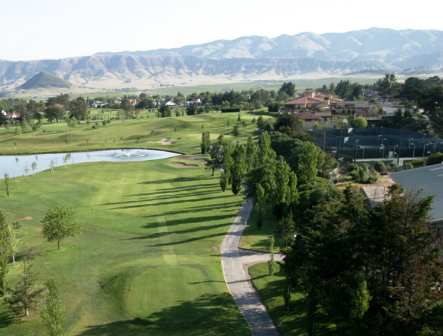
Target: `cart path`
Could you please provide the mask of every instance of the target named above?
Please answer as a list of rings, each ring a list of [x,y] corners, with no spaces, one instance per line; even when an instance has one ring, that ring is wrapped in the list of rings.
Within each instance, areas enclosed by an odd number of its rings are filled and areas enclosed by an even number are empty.
[[[225,280],[233,298],[239,308],[250,328],[253,336],[258,335],[275,336],[280,335],[265,307],[253,289],[249,284],[244,272],[242,258],[239,252],[238,245],[246,223],[250,215],[253,205],[251,199],[245,199],[242,204],[237,216],[226,235],[221,246],[221,254],[222,264]],[[265,253],[256,253],[248,253],[250,258],[254,260],[254,263],[269,260],[269,255]],[[251,254],[255,257],[250,257]]]

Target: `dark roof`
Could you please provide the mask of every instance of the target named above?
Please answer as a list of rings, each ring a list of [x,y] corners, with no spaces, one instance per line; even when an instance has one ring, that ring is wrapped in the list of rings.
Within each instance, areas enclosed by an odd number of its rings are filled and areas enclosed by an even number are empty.
[[[318,119],[320,118],[316,115],[311,113],[305,112],[303,113],[297,113],[296,116],[301,119],[304,120],[314,119]]]
[[[425,197],[435,195],[430,213],[433,221],[443,221],[443,164],[438,164],[420,168],[407,170],[400,172],[390,174],[390,176],[394,181],[394,182],[399,184],[408,191],[413,190],[422,190],[421,196]]]

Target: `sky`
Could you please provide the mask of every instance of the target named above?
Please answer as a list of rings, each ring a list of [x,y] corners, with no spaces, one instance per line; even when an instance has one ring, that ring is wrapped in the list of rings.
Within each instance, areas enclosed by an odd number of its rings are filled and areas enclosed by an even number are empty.
[[[230,40],[245,36],[259,35],[273,38],[283,34],[294,35],[302,32],[325,33],[367,29],[373,27],[399,29],[430,29],[443,30],[443,20],[441,16],[443,9],[443,2],[436,0],[423,0],[409,4],[404,1],[373,0],[369,1],[329,0],[303,1],[291,0],[225,0],[221,1],[207,0],[122,0],[1,0],[0,59],[13,61],[24,60],[51,59],[92,55],[98,52],[107,52],[150,50],[164,48],[175,48],[189,45],[206,43],[221,39]]]

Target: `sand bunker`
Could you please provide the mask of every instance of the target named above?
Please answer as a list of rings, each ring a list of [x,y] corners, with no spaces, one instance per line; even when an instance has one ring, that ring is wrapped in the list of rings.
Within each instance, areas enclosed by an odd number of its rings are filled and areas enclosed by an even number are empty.
[[[29,216],[27,216],[27,217],[19,219],[20,220],[33,220],[33,217]]]
[[[175,143],[175,141],[182,139],[180,138],[176,138],[171,140],[171,138],[164,138],[159,141],[148,141],[148,143],[161,143],[163,145],[171,145],[171,144]]]
[[[172,162],[168,164],[176,167],[179,168],[195,168],[199,166],[197,165],[187,164],[179,162]]]
[[[177,157],[174,159],[180,160],[187,161],[204,162],[208,160],[205,157],[205,156],[194,156],[190,157]]]

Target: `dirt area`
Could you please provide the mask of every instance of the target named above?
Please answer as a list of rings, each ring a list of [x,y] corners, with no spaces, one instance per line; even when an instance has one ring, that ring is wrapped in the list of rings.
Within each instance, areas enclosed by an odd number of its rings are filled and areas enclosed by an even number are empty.
[[[177,157],[174,159],[180,160],[187,161],[204,162],[208,160],[205,157],[205,156],[194,156],[190,157]]]
[[[33,217],[29,216],[27,216],[27,217],[19,219],[20,220],[33,220]]]
[[[377,183],[373,184],[362,184],[351,182],[341,182],[336,184],[336,187],[340,189],[344,189],[350,184],[351,184],[353,188],[357,188],[359,190],[363,187],[386,187],[386,188],[394,184],[394,181],[387,175],[383,175],[385,176],[379,176]]]
[[[170,145],[174,143],[175,143],[175,141],[179,140],[182,138],[177,138],[173,139],[169,138],[164,138],[159,141],[148,141],[148,143],[161,143],[163,145]]]
[[[179,168],[194,168],[198,167],[198,165],[184,164],[186,163],[176,162],[172,162],[168,164],[176,167]]]

